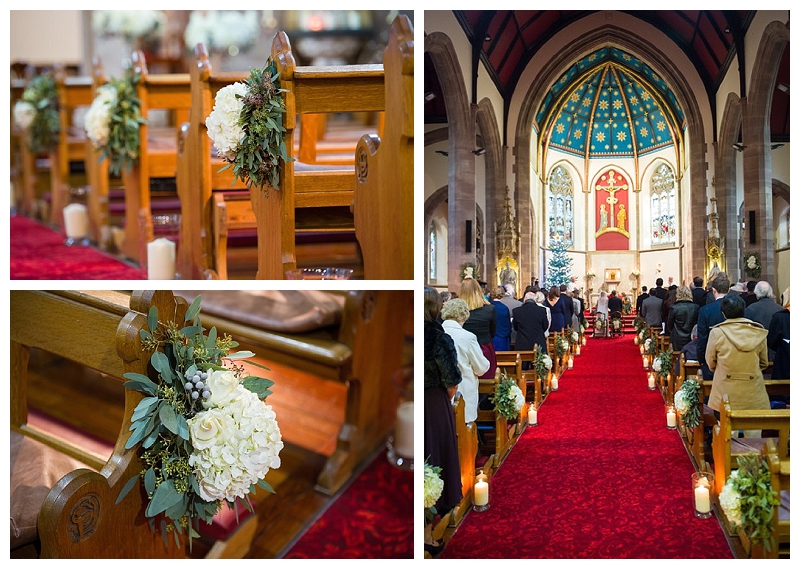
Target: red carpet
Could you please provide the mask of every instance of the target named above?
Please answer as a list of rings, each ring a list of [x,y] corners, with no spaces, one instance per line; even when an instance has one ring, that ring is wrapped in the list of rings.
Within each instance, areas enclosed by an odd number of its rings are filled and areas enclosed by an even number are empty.
[[[330,506],[325,512],[295,544],[283,558],[288,559],[338,559],[349,558],[372,559],[413,559],[413,534],[414,524],[413,471],[402,471],[388,463],[383,451]]]
[[[36,280],[136,280],[141,279],[140,271],[93,247],[69,247],[64,244],[64,239],[61,234],[46,226],[23,216],[12,216],[10,220],[10,279],[15,280],[25,279]]]
[[[566,372],[559,382],[559,391],[550,394],[538,414],[539,426],[526,430],[490,483],[490,508],[482,513],[470,512],[439,558],[631,558],[733,558],[728,543],[715,517],[703,521],[694,516],[691,486],[692,464],[677,431],[667,430],[662,397],[658,391],[649,391],[640,356],[631,335],[613,339],[590,338],[572,370]]]

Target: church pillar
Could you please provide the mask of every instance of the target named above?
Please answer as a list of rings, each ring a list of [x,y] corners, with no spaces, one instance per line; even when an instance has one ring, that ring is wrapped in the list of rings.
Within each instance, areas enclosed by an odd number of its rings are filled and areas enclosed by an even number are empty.
[[[449,231],[448,236],[448,284],[451,289],[458,290],[461,280],[461,266],[468,262],[475,262],[475,239],[477,226],[475,186],[475,155],[470,152],[474,149],[475,133],[475,123],[474,118],[458,125],[451,123],[448,169],[448,185],[449,189],[448,206]]]
[[[739,254],[743,257],[752,252],[758,252],[762,268],[759,280],[765,280],[775,287],[774,254],[775,247],[774,238],[772,198],[771,155],[768,122],[769,118],[762,109],[755,109],[744,101],[743,112],[743,145],[744,214],[745,219],[744,250]],[[746,278],[743,270],[738,278]]]
[[[688,182],[688,189],[690,197],[690,221],[688,241],[684,254],[685,258],[683,266],[689,270],[691,274],[684,275],[687,281],[695,276],[702,276],[705,282],[707,276],[705,242],[707,234],[707,216],[709,212],[709,205],[707,191],[707,174],[708,164],[705,159],[706,145],[699,137],[696,142],[690,145],[690,154],[688,158],[690,165],[690,176]],[[689,128],[693,132],[700,131],[699,125],[695,125],[696,128]],[[689,119],[693,121],[698,120],[693,114]]]

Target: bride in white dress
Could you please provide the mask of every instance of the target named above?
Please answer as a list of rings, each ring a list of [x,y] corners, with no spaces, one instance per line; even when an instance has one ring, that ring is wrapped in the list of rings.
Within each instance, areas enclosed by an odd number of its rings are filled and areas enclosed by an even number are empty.
[[[594,330],[594,336],[607,336],[608,326],[608,299],[606,291],[602,291],[596,305],[596,314]],[[598,322],[602,317],[603,325],[599,327]]]

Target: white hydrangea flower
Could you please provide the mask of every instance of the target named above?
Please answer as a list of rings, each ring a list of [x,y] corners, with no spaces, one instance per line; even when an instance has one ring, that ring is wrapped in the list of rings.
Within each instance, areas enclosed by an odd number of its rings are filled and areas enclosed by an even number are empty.
[[[682,389],[675,393],[674,398],[674,402],[676,410],[681,414],[685,414],[688,410],[688,403],[686,399],[686,394]]]
[[[651,340],[649,337],[645,342],[644,346],[646,351],[650,350]]]
[[[573,341],[573,342],[577,342],[579,338],[578,333],[574,331],[573,331],[571,336]]]
[[[552,368],[552,359],[547,355],[546,354],[543,358],[545,368],[549,370],[550,369]]]
[[[742,524],[741,497],[737,490],[734,488],[733,481],[737,477],[738,471],[732,471],[730,476],[719,496],[720,505],[729,521],[736,526]]]
[[[29,102],[20,100],[15,104],[13,113],[15,124],[22,130],[27,130],[34,119],[36,115],[36,108]]]
[[[97,94],[84,118],[84,126],[88,136],[95,147],[99,147],[103,146],[107,143],[110,130],[110,118],[111,108],[115,106],[117,102],[117,90],[111,85],[104,85],[99,88]]]
[[[220,156],[231,160],[235,159],[235,152],[245,133],[243,127],[238,124],[243,105],[242,99],[236,96],[244,96],[247,92],[247,85],[241,82],[236,82],[219,90],[216,96],[214,108],[206,120],[207,132]]]
[[[661,371],[661,361],[658,357],[654,361],[652,366],[654,371],[658,372]]]
[[[425,463],[424,472],[424,507],[429,508],[434,506],[440,497],[443,490],[443,481],[437,472],[430,466]]]
[[[284,447],[275,413],[271,406],[264,404],[256,394],[238,384],[224,400],[221,405],[200,412],[188,421],[190,436],[194,451],[188,460],[197,478],[200,497],[209,502],[220,500],[233,501],[236,497],[243,498],[250,490],[250,486],[264,478],[269,470],[280,467],[279,451]]]
[[[509,398],[513,401],[515,410],[518,414],[525,402],[524,396],[521,390],[518,385],[515,384],[510,387],[509,392]]]

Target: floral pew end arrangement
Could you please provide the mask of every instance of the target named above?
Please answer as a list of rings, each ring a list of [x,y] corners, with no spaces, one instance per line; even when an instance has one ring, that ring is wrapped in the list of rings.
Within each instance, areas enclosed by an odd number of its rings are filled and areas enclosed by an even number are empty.
[[[701,389],[701,385],[692,378],[683,382],[682,387],[674,394],[674,401],[675,407],[682,419],[684,425],[690,433],[699,425],[702,419],[701,414],[701,408],[699,404],[699,400]]]
[[[58,102],[58,93],[55,79],[52,74],[46,73],[32,79],[30,83],[24,91],[20,100],[16,102],[13,111],[14,121],[19,130],[28,132],[28,149],[34,153],[43,153],[48,152],[58,144],[60,126]]]
[[[85,128],[89,139],[100,154],[98,161],[109,158],[109,173],[114,176],[120,176],[123,170],[128,171],[135,165],[139,158],[140,147],[139,140],[139,126],[148,122],[142,117],[140,109],[141,104],[136,94],[136,85],[141,78],[129,68],[122,78],[111,78],[109,83],[98,88],[97,94],[85,116]]]
[[[157,307],[151,307],[147,320],[148,329],[140,332],[144,351],[153,351],[150,362],[159,376],[156,384],[143,374],[125,373],[126,387],[145,395],[132,413],[131,434],[126,444],[128,449],[141,442],[143,461],[148,468],[128,481],[117,499],[119,503],[141,477],[149,499],[145,514],[153,532],[158,524],[165,542],[170,531],[179,545],[179,534],[187,533],[191,549],[192,539],[198,537],[199,521],[210,524],[224,502],[233,510],[237,498],[249,511],[253,511],[247,493],[254,493],[256,485],[270,492],[275,492],[263,479],[269,470],[280,468],[279,452],[284,447],[275,413],[263,400],[270,394],[271,380],[250,375],[237,362],[256,355],[248,351],[230,352],[239,344],[226,335],[220,339],[214,327],[205,335],[199,316],[201,297],[198,296],[187,310],[183,329],[172,322],[159,323]],[[247,363],[267,369],[253,361]]]
[[[751,547],[762,545],[769,552],[775,547],[773,529],[774,520],[773,509],[780,504],[777,492],[771,488],[771,477],[767,463],[758,453],[752,452],[738,457],[738,470],[733,470],[719,496],[720,505],[729,523],[744,534],[749,541]]]
[[[514,379],[508,377],[504,372],[499,382],[491,399],[497,413],[507,420],[512,420],[517,418],[525,402],[524,395]]]
[[[654,357],[652,363],[652,370],[656,373],[660,380],[660,384],[662,387],[662,391],[666,386],[668,381],[668,377],[671,371],[671,353],[668,351],[664,351]],[[652,347],[656,345],[654,339],[648,338],[645,343],[650,342]],[[646,349],[650,347],[646,345]]]
[[[245,83],[237,82],[222,88],[216,94],[214,108],[206,120],[207,132],[219,156],[230,163],[219,171],[233,167],[234,182],[239,179],[250,187],[255,184],[268,196],[266,185],[279,190],[280,176],[280,162],[294,161],[287,154],[284,137],[283,115],[285,111],[285,103],[280,93],[286,91],[278,88],[279,75],[274,61],[270,58],[263,70],[251,69],[249,78]]]
[[[533,366],[537,376],[543,385],[547,387],[546,380],[549,373],[552,368],[553,364],[552,360],[548,354],[544,352],[538,344],[535,346],[534,355]],[[541,391],[545,391],[544,387]]]
[[[441,467],[437,466],[432,466],[425,462],[424,465],[424,497],[425,519],[426,524],[430,524],[438,513],[435,506],[441,495],[443,490],[443,481],[441,477]]]

